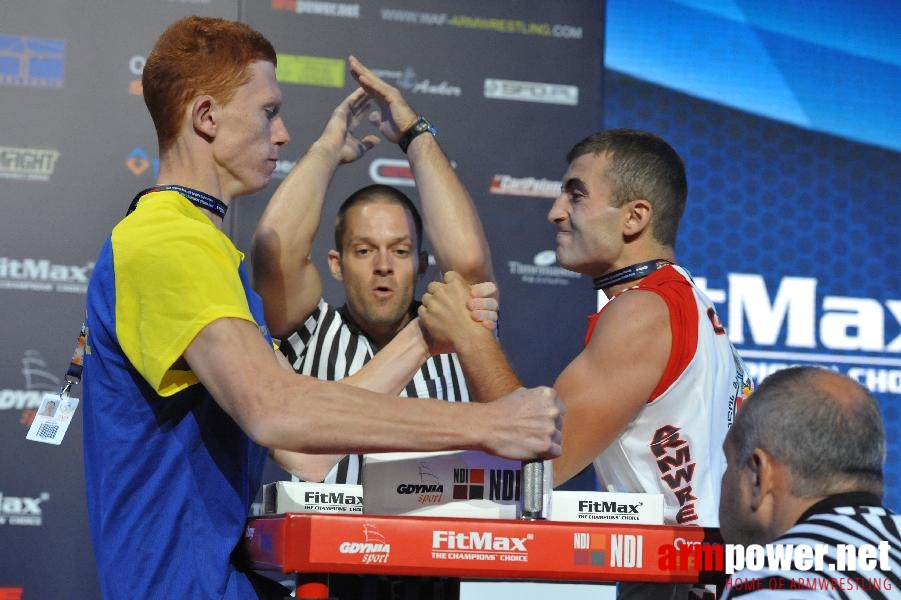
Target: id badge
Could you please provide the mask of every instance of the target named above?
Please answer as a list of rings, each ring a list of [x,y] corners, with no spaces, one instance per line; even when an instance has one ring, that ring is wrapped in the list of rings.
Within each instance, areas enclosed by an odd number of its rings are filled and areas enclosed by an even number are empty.
[[[43,396],[38,410],[26,436],[27,440],[57,445],[61,444],[64,436],[71,422],[79,402],[78,398],[74,398],[64,393],[47,393]]]

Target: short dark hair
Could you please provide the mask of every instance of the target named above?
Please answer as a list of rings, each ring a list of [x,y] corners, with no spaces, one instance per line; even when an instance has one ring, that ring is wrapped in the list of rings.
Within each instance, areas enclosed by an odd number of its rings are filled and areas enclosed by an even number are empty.
[[[612,205],[618,207],[632,200],[647,199],[653,206],[652,227],[654,238],[660,243],[674,248],[680,220],[684,212],[688,190],[684,162],[676,151],[663,139],[648,132],[630,129],[612,129],[592,134],[578,142],[565,157],[569,163],[586,154],[607,155],[610,161],[609,176],[614,184]]]
[[[343,248],[344,235],[346,230],[346,213],[355,206],[370,203],[383,202],[381,203],[396,204],[402,206],[412,218],[415,227],[417,251],[421,251],[422,247],[423,228],[422,219],[418,210],[410,198],[398,189],[391,186],[380,184],[373,184],[360,189],[349,196],[340,206],[336,218],[334,233],[335,249],[341,252]]]
[[[861,491],[870,491],[881,495],[883,488],[883,471],[886,449],[885,432],[877,402],[866,388],[847,377],[818,367],[803,366],[784,369],[769,375],[742,405],[727,438],[739,464],[745,464],[756,447],[765,450],[790,469],[793,476],[792,493],[800,497],[815,497],[828,495],[851,484],[858,486]],[[851,391],[847,397],[838,398],[834,388],[823,383],[828,378],[841,378],[848,381],[842,388]]]

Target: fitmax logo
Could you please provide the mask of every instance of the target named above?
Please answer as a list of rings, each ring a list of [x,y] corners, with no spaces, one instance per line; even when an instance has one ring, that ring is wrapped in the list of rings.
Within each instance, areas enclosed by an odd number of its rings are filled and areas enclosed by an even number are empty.
[[[579,500],[578,507],[579,512],[596,513],[636,514],[638,514],[641,504],[622,504],[615,502],[602,502],[583,500]]]
[[[87,283],[94,265],[93,261],[82,266],[76,265],[55,264],[46,259],[33,259],[29,258],[18,260],[0,256],[0,279],[24,280],[75,283]]]
[[[504,551],[527,552],[526,542],[533,538],[533,534],[528,534],[524,537],[495,536],[492,532],[458,532],[451,530],[433,530],[432,550],[463,550],[486,551]]]
[[[0,525],[8,524],[11,525],[26,525],[39,526],[42,522],[42,511],[41,504],[49,500],[50,496],[48,492],[43,492],[37,497],[22,497],[5,495],[0,492]]]
[[[783,277],[772,297],[762,275],[733,273],[728,275],[728,290],[708,288],[706,279],[697,277],[696,281],[714,303],[727,304],[729,339],[738,346],[747,342],[762,346],[776,346],[784,331],[784,346],[797,349],[814,349],[820,346],[828,350],[896,353],[901,353],[901,333],[889,341],[886,337],[887,321],[892,318],[896,324],[901,324],[901,300],[889,299],[882,301],[873,298],[829,295],[824,296],[817,307],[817,279],[802,277]]]
[[[347,494],[340,492],[327,492],[309,491],[304,494],[304,503],[328,504],[351,505],[362,505],[362,496]]]

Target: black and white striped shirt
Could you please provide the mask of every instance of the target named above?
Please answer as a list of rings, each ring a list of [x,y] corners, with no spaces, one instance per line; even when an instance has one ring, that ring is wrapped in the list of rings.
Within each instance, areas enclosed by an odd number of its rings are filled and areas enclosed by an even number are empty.
[[[800,570],[796,568],[783,569],[743,570],[732,575],[722,600],[750,597],[754,600],[777,599],[834,599],[843,600],[872,599],[901,599],[901,516],[880,505],[879,498],[871,494],[857,492],[831,496],[811,507],[796,524],[772,544],[816,547],[826,545],[823,570]],[[877,560],[874,569],[865,570],[858,564],[841,571],[837,570],[839,545],[878,547],[888,541],[888,563]]]
[[[371,359],[377,349],[351,317],[345,306],[336,309],[322,299],[317,308],[299,329],[283,340],[280,349],[298,373],[328,380],[337,381],[356,372]],[[444,399],[450,401],[468,402],[470,398],[459,360],[455,354],[442,354],[428,359],[401,393],[400,396]],[[345,458],[329,472],[325,479],[326,483],[362,484],[362,455],[352,455]]]

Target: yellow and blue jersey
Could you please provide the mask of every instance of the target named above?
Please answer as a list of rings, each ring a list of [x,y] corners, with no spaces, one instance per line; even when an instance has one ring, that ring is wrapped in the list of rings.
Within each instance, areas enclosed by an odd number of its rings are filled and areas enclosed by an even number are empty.
[[[104,597],[256,598],[249,581],[230,564],[230,555],[241,536],[248,511],[260,483],[267,450],[254,443],[219,406],[181,359],[186,349],[204,327],[220,318],[240,318],[256,323],[268,341],[260,299],[251,288],[241,254],[225,234],[184,197],[170,190],[145,194],[136,210],[115,227],[98,257],[87,295],[87,348],[84,363],[84,448],[89,520]]]

